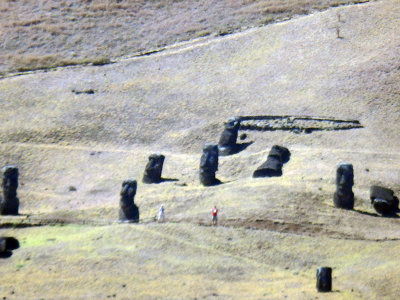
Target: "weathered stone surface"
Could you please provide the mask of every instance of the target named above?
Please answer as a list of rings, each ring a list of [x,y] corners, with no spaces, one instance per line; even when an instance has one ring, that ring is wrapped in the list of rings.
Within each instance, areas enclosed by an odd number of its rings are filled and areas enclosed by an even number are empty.
[[[346,163],[341,163],[337,165],[336,180],[336,191],[334,194],[334,203],[335,207],[346,209],[353,209],[354,205],[354,194],[352,190],[352,187],[354,183],[354,175],[353,168],[352,164]]]
[[[12,237],[0,237],[0,258],[7,258],[11,256],[12,256],[12,251],[20,247],[18,240]]]
[[[261,177],[278,177],[282,175],[282,167],[283,165],[280,159],[276,157],[272,156],[268,156],[267,161],[265,162],[254,171],[253,176],[254,178]]]
[[[137,181],[129,179],[130,180],[125,180],[122,184],[122,188],[120,194],[120,202],[119,219],[120,221],[135,222],[139,222],[139,208],[135,205],[134,200],[137,188]]]
[[[290,151],[286,148],[278,145],[274,145],[271,149],[268,156],[266,161],[254,171],[253,176],[254,178],[259,177],[275,177],[282,176],[282,170],[283,164],[289,161],[290,157]]]
[[[0,252],[3,252],[17,249],[20,245],[18,240],[12,237],[0,237]]]
[[[378,186],[370,186],[370,195],[371,203],[376,211],[380,214],[385,215],[395,215],[398,211],[399,201],[397,197],[395,197],[394,192],[390,189],[384,187]]]
[[[203,149],[203,153],[201,157],[200,164],[200,182],[205,186],[209,186],[219,184],[220,182],[215,176],[215,174],[218,169],[218,154],[219,156],[218,146],[215,144],[206,144]]]
[[[149,156],[149,161],[146,166],[145,169],[142,181],[144,183],[149,183],[147,184],[155,183],[159,183],[162,181],[162,177],[161,177],[163,165],[165,158],[165,156],[160,154],[153,154]]]
[[[290,151],[286,148],[278,145],[274,145],[271,149],[269,155],[270,156],[274,156],[279,157],[282,163],[287,163],[290,159],[290,155],[291,155]]]
[[[317,276],[317,281],[316,285],[318,292],[330,292],[332,289],[332,268],[328,267],[322,267],[317,269],[316,278]]]
[[[224,131],[222,132],[218,145],[219,151],[219,155],[229,155],[234,154],[239,151],[239,147],[237,143],[238,132],[240,127],[240,118],[238,117],[231,117],[225,125]]]
[[[18,215],[19,204],[19,200],[17,196],[18,180],[19,173],[17,167],[13,166],[4,166],[2,169],[3,174],[2,179],[3,199],[0,199],[0,215]]]

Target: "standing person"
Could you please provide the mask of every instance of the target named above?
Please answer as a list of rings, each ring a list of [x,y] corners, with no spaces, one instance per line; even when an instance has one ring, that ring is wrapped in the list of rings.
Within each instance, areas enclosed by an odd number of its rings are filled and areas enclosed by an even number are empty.
[[[165,210],[163,204],[161,204],[159,208],[158,215],[158,220],[159,224],[160,222],[164,222],[165,220]]]
[[[218,210],[214,204],[214,207],[212,209],[212,223],[214,226],[217,225],[218,214]]]

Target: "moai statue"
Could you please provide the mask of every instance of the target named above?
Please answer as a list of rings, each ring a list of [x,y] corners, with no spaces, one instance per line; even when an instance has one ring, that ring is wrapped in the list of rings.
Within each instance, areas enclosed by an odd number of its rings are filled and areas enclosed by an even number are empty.
[[[395,215],[398,211],[399,201],[392,190],[379,186],[370,186],[370,195],[371,203],[376,211],[380,214],[385,215]]]
[[[0,237],[0,254],[4,252],[5,252],[19,248],[19,241],[16,239],[12,237]]]
[[[282,170],[283,164],[289,161],[290,157],[290,151],[286,148],[278,145],[274,145],[271,149],[268,156],[266,161],[254,171],[253,176],[254,178],[259,177],[278,177],[282,175]]]
[[[19,201],[17,196],[18,180],[19,173],[17,167],[13,166],[4,166],[2,169],[3,174],[2,179],[3,199],[0,198],[0,215],[18,215]]]
[[[201,157],[200,166],[200,182],[205,186],[209,186],[219,184],[220,182],[215,176],[215,174],[218,169],[218,155],[219,153],[217,144],[206,144],[203,148],[203,153]]]
[[[317,269],[317,275],[316,273],[317,278],[317,282],[316,285],[318,292],[330,292],[332,289],[332,268],[328,267],[322,267]]]
[[[219,155],[225,156],[226,155],[230,155],[236,153],[238,149],[238,144],[236,143],[240,126],[240,118],[238,117],[231,117],[225,125],[224,131],[222,132],[218,145],[219,151]]]
[[[278,145],[274,145],[271,149],[269,153],[269,156],[273,156],[278,157],[283,164],[288,162],[290,159],[291,154],[289,150],[286,148]]]
[[[336,180],[336,191],[334,194],[334,203],[335,207],[346,209],[353,209],[354,205],[354,194],[352,190],[352,187],[354,183],[353,179],[354,179],[353,165],[348,163],[341,163],[337,165]]]
[[[120,194],[120,201],[119,220],[125,222],[139,222],[139,208],[135,205],[134,200],[137,188],[137,181],[129,179],[130,180],[125,180],[122,184],[122,188]]]
[[[160,154],[153,154],[149,156],[149,161],[146,166],[145,169],[142,181],[144,183],[150,184],[153,183],[160,183],[162,180],[161,176],[163,165],[165,158],[165,156]]]

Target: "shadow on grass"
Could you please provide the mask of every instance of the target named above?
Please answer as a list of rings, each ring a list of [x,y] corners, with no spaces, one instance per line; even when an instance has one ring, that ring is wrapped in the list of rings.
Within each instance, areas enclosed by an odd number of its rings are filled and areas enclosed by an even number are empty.
[[[399,218],[399,217],[396,213],[390,214],[386,214],[380,215],[376,213],[372,213],[364,211],[354,209],[354,211],[360,214],[364,215],[373,216],[371,217],[376,217],[393,218]]]
[[[179,179],[173,178],[163,178],[162,176],[160,183],[165,182],[175,182],[179,181]]]

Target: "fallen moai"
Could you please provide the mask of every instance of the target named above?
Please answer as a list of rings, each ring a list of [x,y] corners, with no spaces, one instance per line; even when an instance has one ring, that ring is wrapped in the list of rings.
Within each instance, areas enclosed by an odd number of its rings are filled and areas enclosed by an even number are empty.
[[[290,157],[290,151],[286,148],[278,145],[274,145],[271,149],[268,156],[266,161],[254,171],[253,176],[254,178],[259,177],[277,177],[282,175],[282,170],[283,164],[289,161]]]
[[[122,184],[122,188],[120,194],[120,201],[119,220],[125,222],[139,222],[139,208],[135,205],[134,200],[137,188],[137,181],[129,179],[130,180],[125,180]]]
[[[2,178],[3,200],[0,196],[0,215],[18,215],[19,201],[17,196],[18,180],[19,173],[17,167],[13,166],[4,166],[2,169],[3,175],[2,173]]]
[[[225,127],[220,137],[220,139],[218,145],[219,151],[219,155],[223,155],[222,156],[234,154],[239,151],[239,145],[235,142],[237,142],[238,133],[240,126],[240,118],[238,117],[231,117],[225,125],[224,124]]]
[[[218,169],[218,154],[219,156],[218,146],[215,144],[206,144],[203,148],[203,153],[201,157],[200,164],[200,182],[205,186],[210,186],[215,185],[221,183],[215,176],[215,174]]]
[[[370,186],[370,197],[371,203],[377,212],[382,215],[395,215],[399,210],[398,205],[399,207],[399,200],[395,195],[394,197],[394,192],[390,189],[384,187],[378,186]]]
[[[330,292],[332,289],[332,268],[328,267],[322,267],[317,269],[316,278],[317,276],[317,281],[316,285],[318,292]]]
[[[336,191],[334,194],[334,203],[335,207],[346,209],[353,209],[354,205],[354,194],[352,190],[352,187],[354,183],[354,178],[353,165],[348,163],[341,163],[337,165],[336,178]]]
[[[142,181],[144,183],[150,184],[153,183],[159,183],[162,181],[162,177],[161,177],[163,165],[165,158],[165,156],[160,154],[153,154],[149,156],[149,160],[145,168],[145,169]]]

